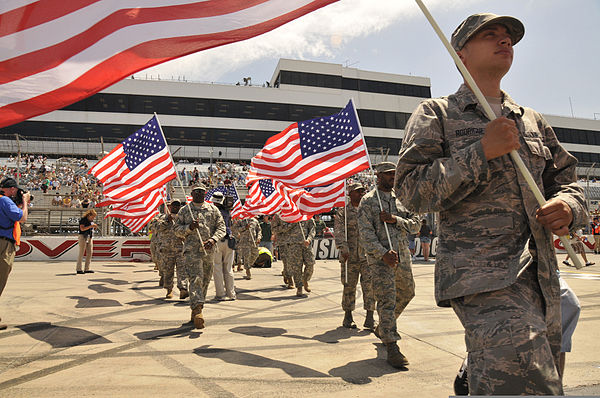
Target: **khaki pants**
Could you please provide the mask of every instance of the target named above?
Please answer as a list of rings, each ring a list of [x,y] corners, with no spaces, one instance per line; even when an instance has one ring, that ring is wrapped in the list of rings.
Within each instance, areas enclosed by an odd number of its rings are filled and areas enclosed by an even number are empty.
[[[93,241],[90,237],[86,242],[86,236],[83,235],[79,235],[79,251],[76,270],[79,271],[84,271],[82,270],[88,271],[90,268],[90,264],[93,251]],[[84,256],[84,252],[86,254],[85,269],[82,269],[82,261]]]
[[[15,256],[15,245],[11,242],[0,238],[0,296],[4,289],[7,282],[8,277],[11,271]]]

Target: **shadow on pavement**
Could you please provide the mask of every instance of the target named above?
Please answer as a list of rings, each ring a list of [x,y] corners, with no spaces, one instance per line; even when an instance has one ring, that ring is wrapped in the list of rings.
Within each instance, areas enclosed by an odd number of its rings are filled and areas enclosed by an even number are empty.
[[[52,325],[51,323],[45,322],[40,322],[15,326],[35,339],[49,344],[54,348],[74,347],[80,345],[102,344],[111,343],[111,341],[101,336],[83,329]]]
[[[194,353],[199,356],[207,358],[215,358],[220,359],[225,362],[245,366],[259,368],[267,368],[280,369],[290,376],[296,378],[315,378],[330,377],[329,375],[307,367],[288,362],[272,359],[258,355],[235,350],[214,348],[210,348],[206,345],[201,347],[194,349]]]
[[[105,307],[109,307],[122,306],[121,303],[115,300],[107,299],[90,299],[85,297],[77,296],[68,296],[68,298],[78,300],[78,302],[74,308],[82,308]]]
[[[348,339],[352,337],[361,336],[365,336],[369,335],[372,331],[363,329],[363,330],[356,328],[353,329],[340,326],[335,329],[327,331],[325,333],[313,336],[312,339],[325,343],[334,344],[332,343],[337,343],[342,340]]]
[[[373,378],[381,377],[385,375],[402,371],[407,371],[407,368],[395,369],[386,362],[387,353],[384,345],[380,343],[374,343],[377,353],[376,358],[362,360],[351,362],[343,366],[331,369],[328,373],[332,376],[341,378],[345,381],[352,384],[366,384],[371,383]]]
[[[176,328],[153,330],[143,332],[135,333],[134,334],[138,339],[143,340],[156,340],[167,337],[175,337],[179,338],[186,337],[190,338],[190,339],[199,337],[203,333],[195,330],[194,326],[192,322],[187,322]]]
[[[121,290],[120,290],[105,286],[104,284],[92,284],[88,286],[89,289],[101,294],[104,293],[110,293],[121,292]]]
[[[88,281],[93,282],[97,282],[115,285],[126,285],[131,283],[125,280],[122,280],[110,278],[102,278],[100,279],[91,279]]]

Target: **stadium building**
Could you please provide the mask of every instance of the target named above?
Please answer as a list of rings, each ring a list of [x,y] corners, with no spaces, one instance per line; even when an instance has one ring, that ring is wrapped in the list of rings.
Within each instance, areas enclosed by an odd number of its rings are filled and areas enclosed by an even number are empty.
[[[94,159],[101,151],[108,151],[124,138],[143,125],[156,111],[175,158],[192,161],[248,161],[264,144],[267,138],[279,132],[294,122],[336,113],[352,98],[355,102],[372,161],[376,162],[387,156],[388,160],[395,161],[401,144],[407,119],[420,101],[431,96],[429,78],[365,71],[336,64],[280,59],[270,82],[254,86],[249,77],[234,85],[163,80],[126,79],[93,96],[64,108],[0,130],[0,152],[6,156],[17,153],[19,149],[24,153],[41,153],[50,156],[83,156]],[[544,115],[555,130],[560,142],[580,160],[579,176],[600,177],[600,169],[592,166],[600,164],[600,121]]]

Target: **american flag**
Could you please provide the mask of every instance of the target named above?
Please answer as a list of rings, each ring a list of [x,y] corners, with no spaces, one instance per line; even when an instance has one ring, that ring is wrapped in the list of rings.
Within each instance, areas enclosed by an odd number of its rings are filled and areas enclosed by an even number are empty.
[[[100,202],[104,205],[113,204],[120,204],[137,199],[161,187],[169,181],[177,177],[170,154],[162,133],[156,115],[146,125],[126,139],[91,168],[89,172],[102,182],[104,199]]]
[[[105,218],[111,216],[111,217],[120,218],[122,223],[130,229],[134,233],[139,232],[153,217],[159,213],[158,209],[160,204],[164,202],[164,198],[166,194],[166,188],[164,186],[143,196],[133,201],[124,203],[116,206],[107,213]]]
[[[0,128],[61,108],[85,98],[143,69],[192,53],[253,37],[269,31],[337,0],[236,0],[186,1],[156,0],[141,2],[128,2],[116,0],[105,0],[27,1],[2,2],[0,6],[0,79]]]
[[[322,117],[302,122],[295,123],[280,133],[268,139],[264,147],[251,161],[251,166],[246,180],[247,184],[258,179],[271,178],[282,182],[291,187],[300,188],[310,186],[324,186],[351,176],[369,167],[369,161],[367,152],[356,111],[351,99],[348,104],[340,113],[327,117]]]
[[[289,189],[288,197],[297,204],[296,206],[301,214],[311,216],[329,211],[336,207],[343,207],[345,204],[345,179],[325,186],[314,187],[310,187],[302,189],[290,189],[281,184],[282,189]]]
[[[205,195],[205,201],[212,203],[211,199],[213,194],[216,192],[221,192],[225,196],[230,196],[234,198],[234,202],[233,207],[231,211],[232,218],[236,218],[236,217],[242,209],[242,205],[238,194],[235,186],[231,185],[225,186],[218,186],[207,191]]]
[[[272,214],[279,213],[284,206],[287,206],[286,211],[290,212],[294,211],[293,207],[294,205],[286,195],[285,191],[278,190],[276,186],[277,182],[270,179],[263,179],[254,182],[251,186],[246,197],[245,202],[241,209],[234,218],[247,218],[263,214]]]

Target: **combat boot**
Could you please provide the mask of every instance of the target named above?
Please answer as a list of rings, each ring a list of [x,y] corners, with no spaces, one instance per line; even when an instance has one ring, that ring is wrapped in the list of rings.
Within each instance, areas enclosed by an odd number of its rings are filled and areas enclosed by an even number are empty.
[[[366,318],[364,323],[363,326],[365,329],[374,330],[374,311],[371,311],[367,310]]]
[[[189,295],[189,294],[187,290],[185,289],[180,289],[180,293],[179,298],[183,300],[184,299],[190,296]]]
[[[297,288],[297,291],[296,296],[298,297],[302,297],[304,296],[303,291],[303,290],[302,286],[301,286]]]
[[[354,323],[352,315],[352,311],[345,311],[345,315],[344,317],[342,326],[346,328],[357,328],[356,324]]]
[[[395,368],[402,368],[406,367],[409,363],[407,359],[400,351],[398,346],[396,342],[385,343],[387,350],[387,362]]]
[[[251,278],[251,272],[249,268],[247,269],[246,270],[246,276],[244,278],[248,280],[252,279]]]
[[[203,329],[205,327],[204,324],[204,320],[202,312],[203,306],[203,304],[199,304],[194,308],[192,310],[191,319],[194,324],[195,328],[199,329]]]
[[[307,292],[311,292],[311,288],[310,290],[308,283],[308,280],[304,279],[303,280],[303,284],[304,288]]]
[[[288,284],[287,288],[289,289],[293,289],[295,285],[294,284],[293,278],[291,276],[287,278],[288,282],[286,283]]]
[[[168,289],[166,295],[166,299],[172,299],[173,297],[172,289]]]

